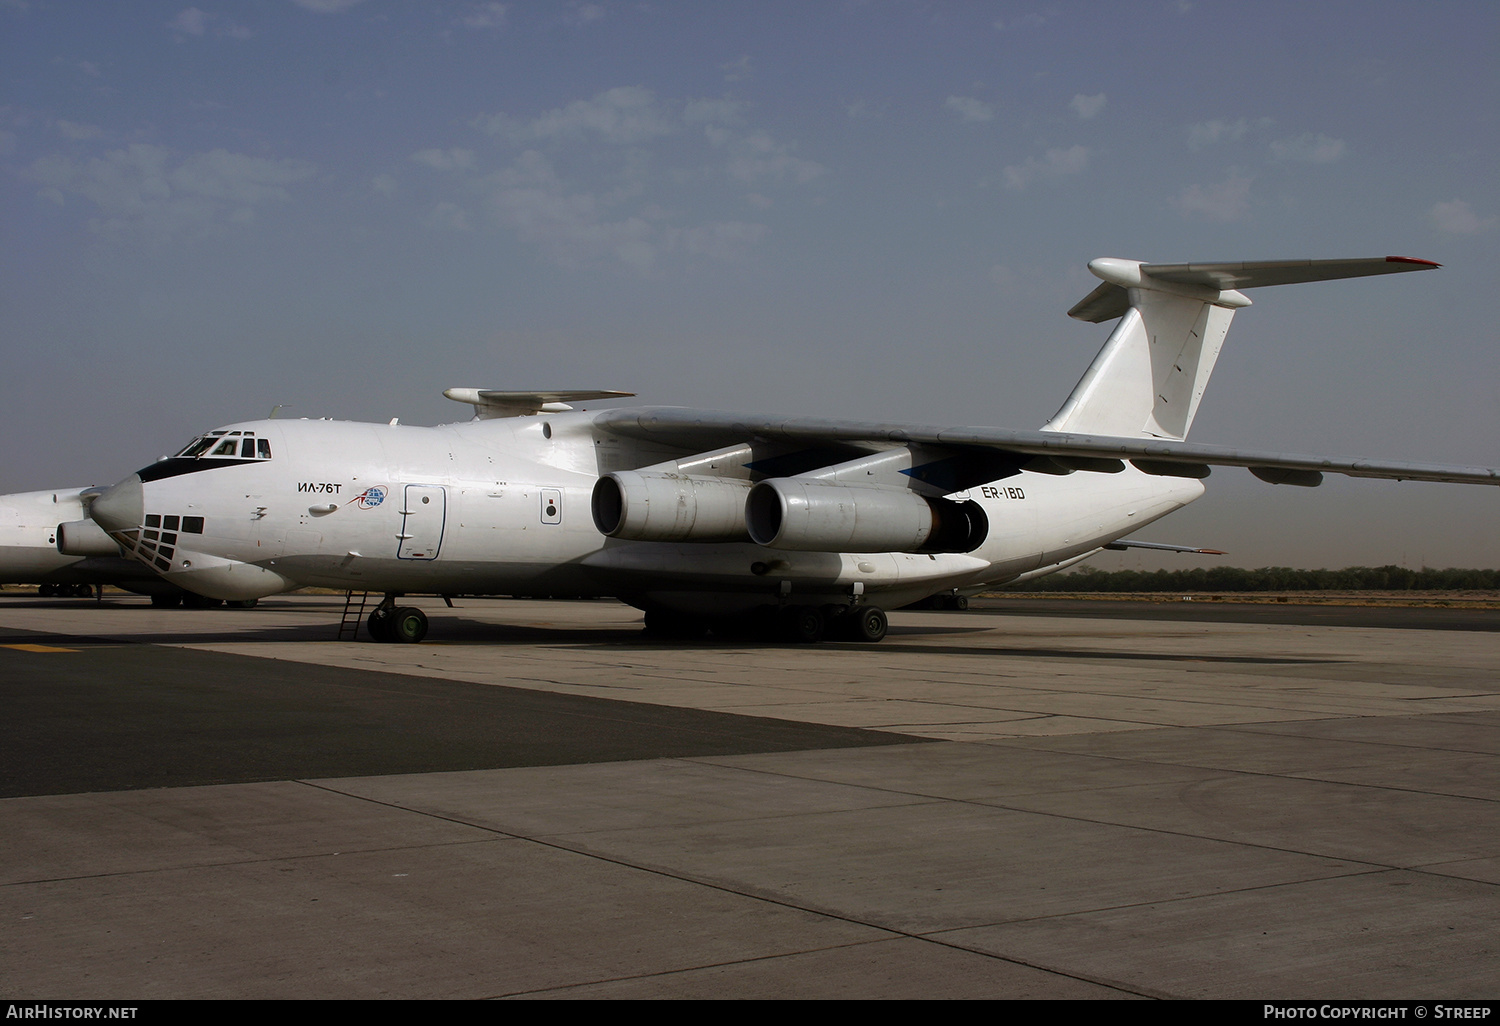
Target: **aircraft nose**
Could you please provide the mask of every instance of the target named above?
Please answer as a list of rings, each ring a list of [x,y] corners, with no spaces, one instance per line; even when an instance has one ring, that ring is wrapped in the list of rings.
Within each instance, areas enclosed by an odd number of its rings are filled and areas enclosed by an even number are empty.
[[[142,482],[138,475],[133,475],[108,488],[96,497],[90,507],[90,517],[107,531],[125,531],[140,527],[144,519],[144,502]]]

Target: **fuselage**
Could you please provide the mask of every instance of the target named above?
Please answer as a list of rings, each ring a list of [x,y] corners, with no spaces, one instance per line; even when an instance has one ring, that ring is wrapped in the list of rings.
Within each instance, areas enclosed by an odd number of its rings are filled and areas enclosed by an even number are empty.
[[[957,496],[981,505],[988,520],[987,537],[974,551],[924,553],[791,551],[744,543],[630,541],[603,536],[590,513],[590,497],[601,475],[681,457],[684,451],[603,431],[588,412],[481,420],[431,427],[302,420],[269,420],[228,425],[178,455],[145,468],[94,502],[93,517],[137,557],[171,582],[212,598],[249,599],[305,586],[396,593],[614,595],[634,604],[718,614],[778,601],[841,602],[860,595],[890,608],[943,591],[998,583],[1070,561],[1175,510],[1203,494],[1199,480],[1150,476],[1127,466],[1123,473],[1055,475],[1018,473]]]

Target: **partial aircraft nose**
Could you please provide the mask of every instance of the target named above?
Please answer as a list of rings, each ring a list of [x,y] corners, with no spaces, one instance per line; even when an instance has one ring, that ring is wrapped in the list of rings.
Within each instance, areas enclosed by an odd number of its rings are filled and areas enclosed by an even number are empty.
[[[133,474],[127,478],[108,488],[95,498],[90,508],[90,517],[107,531],[112,532],[138,529],[144,521],[144,502],[142,482],[139,475]]]

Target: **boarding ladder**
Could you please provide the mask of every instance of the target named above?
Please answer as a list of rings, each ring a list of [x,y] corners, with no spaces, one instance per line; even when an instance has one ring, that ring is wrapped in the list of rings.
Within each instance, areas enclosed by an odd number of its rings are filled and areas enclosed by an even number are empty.
[[[346,601],[336,640],[345,640],[346,632],[349,640],[358,640],[360,625],[364,622],[366,605],[370,592],[346,591]]]

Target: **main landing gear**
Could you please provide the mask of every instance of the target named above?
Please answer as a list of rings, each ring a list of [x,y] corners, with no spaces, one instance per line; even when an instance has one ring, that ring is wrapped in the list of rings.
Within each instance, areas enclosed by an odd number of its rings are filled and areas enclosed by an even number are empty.
[[[84,598],[93,597],[95,590],[88,584],[44,584],[38,586],[38,597],[75,597]]]
[[[415,607],[399,607],[394,604],[399,595],[389,593],[371,613],[367,621],[367,630],[374,641],[385,643],[418,643],[424,639],[428,631],[428,618],[423,611]]]
[[[827,639],[871,643],[882,641],[889,629],[885,612],[877,606],[797,605],[778,608],[766,607],[741,616],[703,617],[656,608],[647,610],[645,617],[646,633],[658,637],[683,640],[701,638],[709,634],[724,638],[755,638],[805,644],[817,643]]]

